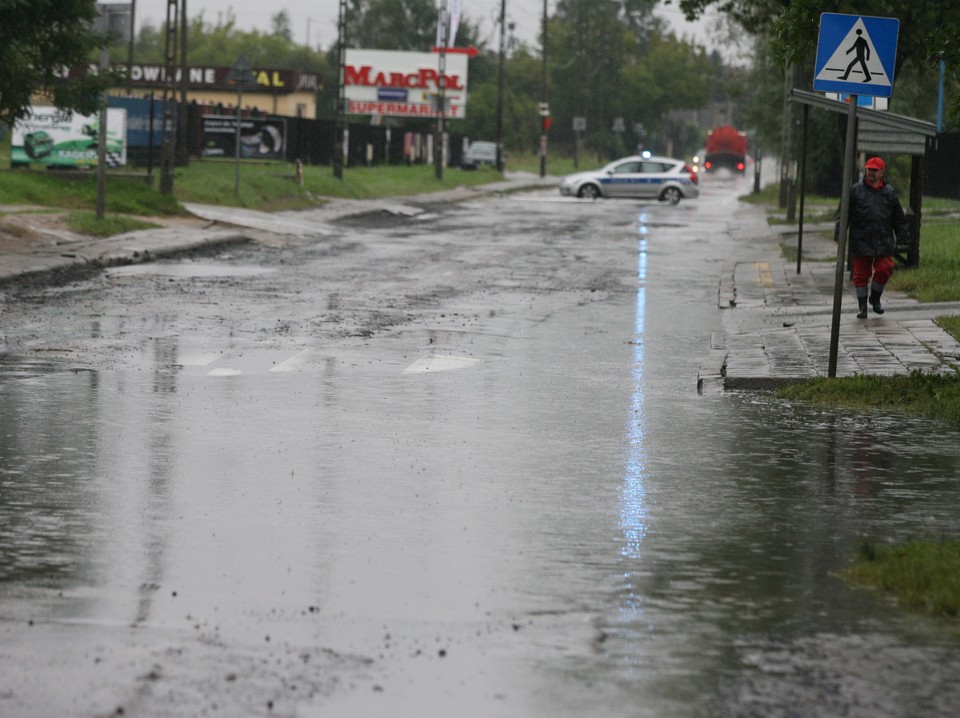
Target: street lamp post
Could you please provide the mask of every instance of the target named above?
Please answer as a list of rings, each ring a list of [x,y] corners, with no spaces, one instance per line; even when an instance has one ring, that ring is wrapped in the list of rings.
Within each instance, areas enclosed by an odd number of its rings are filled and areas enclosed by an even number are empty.
[[[500,19],[500,39],[498,73],[497,107],[496,112],[496,163],[497,171],[502,174],[504,170],[503,153],[502,149],[503,141],[503,96],[505,53],[505,36],[506,0],[501,0]]]

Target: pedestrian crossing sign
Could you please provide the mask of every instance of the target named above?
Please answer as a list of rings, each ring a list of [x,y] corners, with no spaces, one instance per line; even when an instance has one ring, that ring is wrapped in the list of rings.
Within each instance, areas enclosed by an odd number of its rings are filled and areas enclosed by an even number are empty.
[[[813,86],[815,91],[844,93],[880,97],[890,97],[892,93],[899,27],[898,19],[828,13],[822,13],[821,18]]]

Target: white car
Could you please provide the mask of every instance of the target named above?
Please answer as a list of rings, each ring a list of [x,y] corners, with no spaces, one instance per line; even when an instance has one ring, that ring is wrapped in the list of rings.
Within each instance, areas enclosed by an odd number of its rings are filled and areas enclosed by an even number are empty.
[[[469,146],[464,155],[461,165],[462,169],[476,169],[482,165],[496,166],[497,158],[497,145],[495,142],[481,141],[474,141]]]
[[[676,204],[682,199],[696,198],[699,194],[697,175],[689,165],[682,160],[667,157],[638,155],[619,159],[597,170],[572,174],[565,177],[560,184],[561,195],[595,199],[599,197],[620,198],[639,198],[656,199]]]

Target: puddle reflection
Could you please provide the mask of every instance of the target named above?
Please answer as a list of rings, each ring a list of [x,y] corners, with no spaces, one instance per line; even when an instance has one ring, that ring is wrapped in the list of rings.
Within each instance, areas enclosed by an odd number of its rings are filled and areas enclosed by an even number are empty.
[[[646,274],[646,240],[647,230],[645,213],[640,218],[637,271],[639,284],[636,297],[632,374],[633,389],[627,421],[627,449],[626,472],[621,500],[621,529],[624,537],[623,556],[628,559],[639,559],[647,521],[645,488],[646,460],[644,442],[645,423],[643,373],[645,330]]]

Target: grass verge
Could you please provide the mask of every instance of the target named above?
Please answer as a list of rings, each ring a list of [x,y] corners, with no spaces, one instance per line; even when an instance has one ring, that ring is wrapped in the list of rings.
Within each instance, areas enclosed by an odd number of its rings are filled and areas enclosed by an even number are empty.
[[[882,376],[859,375],[854,377],[828,378],[823,377],[802,381],[778,390],[778,396],[789,400],[808,401],[820,405],[843,407],[861,410],[896,411],[945,421],[956,426],[960,426],[960,375],[934,375],[915,371],[908,375]]]
[[[241,163],[239,169],[234,162],[219,160],[195,160],[187,167],[177,169],[174,176],[174,192],[179,201],[242,207],[267,211],[308,208],[320,205],[328,198],[366,199],[419,194],[451,189],[462,186],[474,186],[500,181],[502,177],[491,168],[467,171],[456,168],[445,168],[442,179],[437,179],[433,165],[358,167],[344,168],[342,180],[334,177],[330,166],[305,166],[302,187],[296,180],[294,165],[281,162]]]
[[[156,187],[159,179],[155,172],[152,183],[128,176],[107,174],[105,208],[109,216],[99,222],[88,213],[96,207],[97,195],[96,173],[91,171],[53,172],[18,170],[0,171],[0,205],[56,208],[78,212],[70,218],[72,229],[86,234],[104,236],[139,228],[133,217],[146,217],[187,215],[180,202],[242,207],[266,211],[309,208],[322,205],[331,197],[357,199],[413,195],[501,181],[502,177],[490,167],[468,172],[457,168],[445,168],[442,179],[438,180],[433,165],[345,168],[342,179],[334,178],[331,167],[305,166],[302,186],[297,180],[294,165],[282,162],[242,163],[238,167],[232,162],[216,160],[195,161],[174,171],[173,196],[161,194]]]
[[[874,588],[893,598],[904,608],[930,616],[956,619],[960,613],[960,541],[913,541],[900,545],[884,545],[865,540],[853,565],[839,575],[854,585]]]
[[[922,302],[960,301],[960,224],[956,221],[933,221],[924,223],[921,240],[919,266],[896,271],[888,285],[890,289],[901,291]]]
[[[0,172],[0,204],[31,205],[69,210],[87,210],[96,208],[97,194],[96,174],[86,172],[64,173],[49,173],[12,170]],[[144,182],[108,175],[105,187],[105,210],[112,213],[146,216],[174,216],[185,212],[174,197],[163,195]]]
[[[101,237],[111,236],[137,230],[156,228],[158,225],[123,215],[106,215],[101,219],[97,219],[95,211],[76,211],[68,214],[66,220],[69,227],[74,231],[82,234]]]

